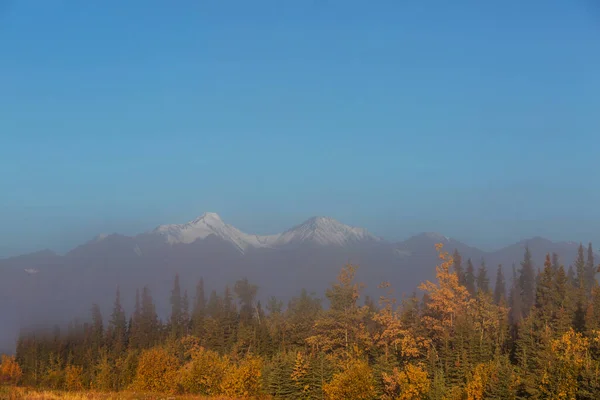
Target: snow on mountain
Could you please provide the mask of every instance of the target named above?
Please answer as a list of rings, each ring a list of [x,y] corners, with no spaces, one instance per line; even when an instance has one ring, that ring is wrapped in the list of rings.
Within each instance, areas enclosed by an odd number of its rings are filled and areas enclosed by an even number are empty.
[[[370,241],[379,241],[379,238],[369,233],[366,229],[345,225],[334,219],[327,217],[314,217],[301,224],[283,233],[275,240],[274,245],[279,246],[306,243],[311,243],[319,245],[332,245],[343,246],[357,242]]]
[[[206,213],[193,221],[183,224],[161,225],[150,233],[162,236],[168,243],[191,243],[199,239],[203,239],[212,234],[232,243],[242,252],[250,248],[256,248],[275,247],[308,243],[320,245],[333,245],[342,246],[363,241],[376,241],[381,240],[362,228],[348,226],[328,217],[315,217],[281,234],[267,235],[255,235],[245,233],[234,227],[223,222],[217,213]]]
[[[189,244],[199,239],[203,239],[212,234],[232,243],[243,253],[249,247],[266,247],[278,236],[262,236],[247,234],[230,225],[224,223],[218,214],[209,212],[190,222],[183,224],[162,225],[156,228],[152,233],[162,235],[168,243],[184,243]]]

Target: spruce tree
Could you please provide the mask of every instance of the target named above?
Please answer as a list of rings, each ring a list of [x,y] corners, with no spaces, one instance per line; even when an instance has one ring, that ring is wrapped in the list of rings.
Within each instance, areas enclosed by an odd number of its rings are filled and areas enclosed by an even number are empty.
[[[127,334],[127,322],[125,313],[121,304],[120,293],[119,287],[116,288],[116,296],[113,309],[109,323],[109,327],[111,346],[114,354],[119,355],[125,351]]]
[[[179,283],[179,275],[176,273],[175,277],[173,289],[171,293],[170,301],[171,307],[170,326],[171,330],[171,334],[173,338],[177,338],[181,337],[182,333],[182,314],[181,295],[181,291]]]
[[[141,319],[141,306],[139,289],[136,289],[135,302],[134,311],[130,321],[129,332],[129,347],[133,349],[137,349],[141,348],[142,344]]]
[[[192,311],[192,330],[193,334],[199,337],[203,336],[203,328],[204,322],[206,315],[206,301],[204,289],[204,282],[201,277],[196,287],[196,292],[193,310]]]
[[[535,311],[536,313],[534,323],[540,323],[537,327],[539,329],[552,326],[554,321],[554,314],[557,305],[555,301],[556,296],[554,271],[552,267],[551,259],[548,253],[546,257],[543,270],[540,274],[539,283],[536,289]]]
[[[494,301],[498,306],[501,302],[505,302],[506,298],[506,285],[502,269],[502,265],[498,265],[494,293]]]
[[[552,268],[557,272],[561,264],[560,263],[559,257],[557,253],[552,253]]]
[[[489,283],[489,279],[487,275],[487,269],[485,263],[486,262],[482,259],[480,267],[479,267],[476,279],[477,287],[477,291],[486,294],[490,292]]]
[[[589,243],[587,251],[586,268],[585,266],[586,278],[586,286],[588,295],[590,295],[593,287],[597,285],[595,277],[597,271],[597,267],[594,262],[594,254],[593,250],[592,243]]]
[[[189,300],[187,290],[184,290],[184,294],[182,298],[182,332],[183,336],[188,335],[190,326]]]
[[[156,344],[160,335],[160,326],[154,303],[150,291],[148,287],[142,288],[141,302],[140,329],[141,348],[150,348]]]
[[[555,286],[554,288],[556,299],[558,303],[556,312],[557,318],[555,326],[557,335],[563,335],[571,326],[573,309],[572,298],[572,286],[569,282],[563,265],[560,265],[555,275]]]
[[[519,280],[519,284],[520,288],[522,301],[521,302],[524,317],[528,315],[535,301],[535,285],[536,277],[531,254],[528,245],[525,250],[524,260],[521,264],[521,268]]]
[[[512,270],[512,278],[510,294],[509,298],[510,308],[510,314],[509,314],[511,325],[515,325],[519,323],[523,317],[523,313],[521,292],[520,285],[515,265],[513,263]]]
[[[453,255],[453,267],[454,271],[457,275],[458,276],[459,284],[465,286],[466,282],[465,281],[465,275],[464,270],[462,264],[462,257],[458,251],[459,250],[455,249]]]
[[[578,288],[583,291],[587,288],[586,280],[587,276],[586,271],[586,263],[584,253],[584,248],[581,243],[578,248],[578,252],[577,257],[575,261],[575,270],[577,275],[576,279]]]
[[[475,277],[474,268],[471,260],[470,257],[467,261],[467,267],[465,275],[465,286],[470,294],[474,296],[476,292],[475,281]]]

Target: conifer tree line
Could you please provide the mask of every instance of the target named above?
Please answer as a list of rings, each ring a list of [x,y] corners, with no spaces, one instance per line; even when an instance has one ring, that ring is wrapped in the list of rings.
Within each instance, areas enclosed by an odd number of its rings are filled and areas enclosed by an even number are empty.
[[[117,289],[112,313],[105,320],[97,304],[92,306],[90,322],[74,322],[64,329],[22,333],[18,340],[16,356],[10,368],[20,367],[18,377],[22,385],[65,390],[135,391],[202,394],[207,396],[260,397],[279,399],[389,399],[473,400],[494,399],[600,399],[600,287],[595,279],[598,269],[591,243],[587,249],[580,245],[576,262],[566,270],[557,254],[548,254],[537,269],[528,247],[520,264],[512,266],[510,277],[505,277],[501,265],[490,272],[484,260],[464,260],[457,250],[451,255],[437,244],[440,259],[435,280],[420,284],[421,293],[397,299],[389,282],[381,283],[379,300],[361,294],[365,286],[355,281],[356,266],[346,265],[325,294],[328,306],[324,307],[321,299],[305,290],[286,304],[272,297],[263,305],[257,298],[258,287],[244,278],[220,292],[206,292],[201,278],[192,294],[182,291],[176,275],[170,297],[171,313],[165,322],[158,318],[151,292],[145,287],[135,293],[135,309],[128,317],[121,306],[122,293]],[[496,276],[492,286],[489,276]]]

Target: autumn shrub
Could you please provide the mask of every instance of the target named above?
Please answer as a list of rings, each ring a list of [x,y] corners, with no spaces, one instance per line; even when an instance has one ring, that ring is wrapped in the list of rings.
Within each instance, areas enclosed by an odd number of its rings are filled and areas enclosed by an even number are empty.
[[[60,357],[51,355],[49,364],[43,377],[42,376],[43,386],[51,389],[60,390],[64,389],[65,385],[65,373]]]
[[[0,382],[6,382],[12,384],[18,384],[22,376],[22,371],[14,356],[2,355],[0,366]]]
[[[140,356],[135,378],[133,384],[133,389],[141,391],[165,393],[171,393],[177,390],[178,363],[176,358],[161,347],[156,347],[143,351]]]
[[[191,356],[191,361],[187,362],[179,371],[178,375],[178,380],[181,390],[186,393],[195,393],[209,396],[213,396],[221,393],[221,383],[228,367],[228,362],[215,352],[201,347],[196,347],[188,351],[189,356]]]
[[[222,393],[228,396],[236,398],[239,397],[250,397],[259,395],[262,388],[262,368],[263,364],[262,359],[254,356],[248,356],[236,364],[234,363],[229,363],[221,384]]]
[[[80,366],[68,365],[65,369],[65,386],[68,391],[80,391],[84,389],[83,378],[83,368]]]
[[[430,388],[430,381],[427,372],[418,366],[409,364],[403,369],[394,368],[392,374],[383,373],[383,379],[385,387],[385,399],[394,400],[416,400],[426,398]]]
[[[114,390],[116,385],[115,381],[116,377],[113,364],[106,353],[102,354],[95,368],[95,373],[92,384],[93,389],[100,391],[109,391]]]
[[[375,381],[373,373],[367,362],[360,360],[351,360],[344,370],[334,375],[331,381],[323,386],[324,391],[327,399],[334,400],[344,399],[363,400],[368,400],[376,398],[375,385]]]

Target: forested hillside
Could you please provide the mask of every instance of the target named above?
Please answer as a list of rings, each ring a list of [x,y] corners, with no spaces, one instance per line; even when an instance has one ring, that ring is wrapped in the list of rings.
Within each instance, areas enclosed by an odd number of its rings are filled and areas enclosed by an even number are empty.
[[[42,331],[23,331],[19,337],[15,362],[5,357],[2,366],[3,379],[29,386],[68,390],[135,391],[224,395],[235,397],[270,396],[283,399],[556,399],[600,399],[600,287],[594,278],[598,270],[591,245],[587,251],[581,246],[572,269],[561,265],[557,254],[546,255],[542,268],[536,269],[528,248],[520,265],[512,269],[512,276],[505,277],[501,265],[489,271],[485,263],[476,267],[457,251],[448,254],[440,243],[436,280],[423,282],[413,296],[397,299],[389,282],[380,284],[378,300],[362,294],[363,285],[355,280],[356,266],[346,265],[322,298],[304,291],[286,304],[274,297],[264,304],[257,300],[258,287],[245,278],[219,292],[205,293],[203,280],[198,281],[195,293],[182,292],[176,275],[170,297],[171,311],[168,321],[159,320],[150,290],[145,287],[132,294],[117,291],[112,313],[105,317],[97,305],[92,305],[90,322],[73,321],[69,326]],[[127,316],[122,306],[123,296],[135,296],[135,311]]]

